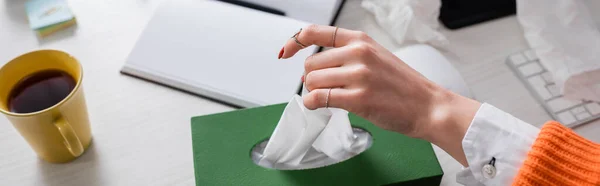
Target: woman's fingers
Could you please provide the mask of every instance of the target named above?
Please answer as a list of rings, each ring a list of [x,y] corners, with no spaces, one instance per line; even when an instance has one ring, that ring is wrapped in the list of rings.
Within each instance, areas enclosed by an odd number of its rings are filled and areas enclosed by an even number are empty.
[[[319,25],[309,25],[301,30],[301,31],[297,37],[296,35],[297,41],[306,46],[316,45],[326,47],[333,47],[334,32],[336,31],[336,27]],[[335,35],[335,47],[339,47],[344,46],[350,42],[359,35],[359,32],[339,28]],[[294,38],[290,38],[285,44],[282,50],[283,50],[282,58],[289,58],[303,48],[298,44]]]
[[[316,45],[326,47],[335,47],[335,48],[313,55],[306,59],[305,64],[305,72],[307,73],[304,78],[307,89],[311,91],[304,96],[304,103],[307,108],[314,109],[325,107],[331,107],[349,109],[347,104],[357,101],[351,97],[361,94],[352,93],[356,90],[346,88],[356,81],[365,70],[361,70],[360,65],[351,65],[350,62],[356,62],[365,51],[369,52],[371,50],[359,50],[361,49],[370,49],[361,45],[357,45],[357,47],[343,47],[353,43],[361,43],[361,41],[371,42],[370,38],[364,33],[359,31],[353,31],[329,26],[315,25],[311,25],[304,28],[294,37],[288,39],[281,51],[279,57],[282,58],[289,58],[305,47]]]
[[[352,94],[350,90],[339,88],[335,88],[329,89],[316,89],[303,96],[304,105],[309,109],[313,110],[319,108],[331,107],[336,108],[347,108],[347,104],[351,101],[349,101]]]
[[[343,66],[345,67],[327,68],[313,71],[309,72],[305,75],[305,84],[306,88],[310,91],[316,89],[330,88],[337,87],[343,87],[351,83],[354,78],[351,75],[352,67]]]
[[[316,53],[308,57],[305,61],[305,73],[309,73],[312,71],[322,69],[342,66],[349,61],[353,59],[346,51],[344,48],[336,48],[328,50],[322,52]]]

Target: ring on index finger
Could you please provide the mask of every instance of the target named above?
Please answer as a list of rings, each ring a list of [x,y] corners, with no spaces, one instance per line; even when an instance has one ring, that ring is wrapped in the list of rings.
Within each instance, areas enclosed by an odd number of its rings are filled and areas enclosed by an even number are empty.
[[[298,32],[293,35],[292,37],[297,45],[298,45],[302,48],[306,48],[306,45],[302,44],[298,39],[299,38],[297,38],[301,31],[302,31],[302,27]]]

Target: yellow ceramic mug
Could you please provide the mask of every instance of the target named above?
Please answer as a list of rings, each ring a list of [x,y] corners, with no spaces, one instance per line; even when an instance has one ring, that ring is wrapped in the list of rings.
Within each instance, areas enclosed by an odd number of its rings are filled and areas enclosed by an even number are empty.
[[[12,60],[3,66],[0,70],[0,111],[11,121],[13,125],[25,139],[37,154],[41,158],[49,162],[59,163],[68,162],[77,158],[89,147],[91,140],[91,131],[82,86],[83,71],[81,66],[76,59],[64,52],[53,50],[41,50],[28,53],[20,56]],[[10,92],[21,79],[33,74],[45,70],[59,70],[68,74],[74,78],[76,85],[69,95],[61,101],[53,106],[40,111],[28,113],[15,113],[10,111],[8,103]]]

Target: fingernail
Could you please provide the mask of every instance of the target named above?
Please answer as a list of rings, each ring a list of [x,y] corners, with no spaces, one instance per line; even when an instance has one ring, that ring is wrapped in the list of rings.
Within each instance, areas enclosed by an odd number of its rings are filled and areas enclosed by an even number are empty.
[[[302,76],[301,79],[302,82],[304,82],[304,76]]]
[[[284,49],[283,46],[279,53],[278,58],[278,59],[282,59],[281,58],[284,52]]]

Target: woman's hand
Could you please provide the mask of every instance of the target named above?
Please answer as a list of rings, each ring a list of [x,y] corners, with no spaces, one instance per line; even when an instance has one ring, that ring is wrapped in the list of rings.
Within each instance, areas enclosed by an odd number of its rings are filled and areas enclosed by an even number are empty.
[[[304,96],[304,103],[307,108],[312,109],[325,107],[328,94],[329,94],[328,106],[345,109],[367,119],[383,129],[394,131],[413,137],[422,138],[434,143],[436,142],[435,132],[451,133],[447,130],[456,130],[456,137],[461,141],[475,113],[479,107],[479,103],[451,92],[430,81],[376,42],[363,32],[340,29],[335,33],[335,42],[334,37],[335,27],[312,25],[303,29],[297,37],[298,41],[306,46],[315,45],[335,48],[309,56],[305,62],[305,74],[304,79],[306,88],[311,92]],[[289,39],[280,53],[280,58],[289,58],[303,48],[293,39]],[[449,122],[465,122],[467,126],[455,126],[449,128]]]

